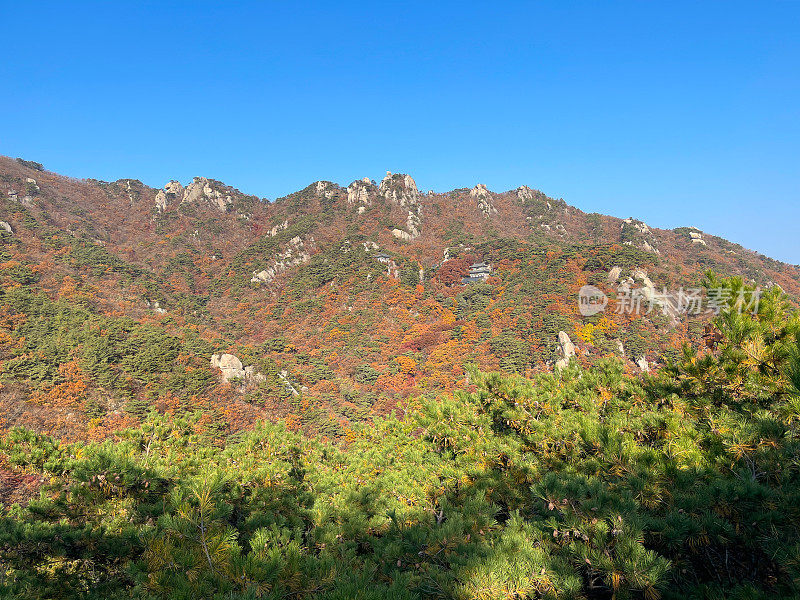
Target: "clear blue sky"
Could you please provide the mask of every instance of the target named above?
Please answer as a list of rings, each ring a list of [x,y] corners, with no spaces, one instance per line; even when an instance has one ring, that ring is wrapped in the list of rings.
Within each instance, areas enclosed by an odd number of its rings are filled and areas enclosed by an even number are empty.
[[[800,264],[800,2],[584,2],[500,3],[444,2],[218,3],[29,2],[0,0],[0,21],[3,25],[0,65],[0,154],[36,159],[51,170],[78,177],[137,178],[153,186],[204,174],[271,200],[322,178],[345,184],[366,175],[379,180],[386,170],[412,173],[421,188],[440,191],[483,183],[496,192],[527,183],[587,211],[638,217],[657,227],[693,225],[779,259]]]

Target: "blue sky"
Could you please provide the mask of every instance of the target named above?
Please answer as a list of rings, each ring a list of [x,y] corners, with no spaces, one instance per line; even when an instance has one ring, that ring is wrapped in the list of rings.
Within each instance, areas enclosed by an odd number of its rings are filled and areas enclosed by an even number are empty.
[[[800,2],[675,2],[479,2],[316,3],[26,2],[0,0],[0,22],[4,23],[0,54],[0,154],[36,159],[51,170],[78,177],[137,178],[153,186],[198,175],[214,177],[250,193],[274,199],[322,178],[345,184],[367,175],[378,180],[387,170],[411,173],[421,189],[441,191],[483,183],[498,192],[527,183],[586,211],[641,218],[656,228],[692,225],[788,262],[800,264]]]

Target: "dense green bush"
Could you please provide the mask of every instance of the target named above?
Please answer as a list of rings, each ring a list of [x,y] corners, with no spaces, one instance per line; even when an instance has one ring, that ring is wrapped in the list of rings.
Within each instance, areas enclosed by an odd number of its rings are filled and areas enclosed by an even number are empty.
[[[355,370],[353,377],[356,382],[367,384],[374,383],[380,375],[380,373],[370,365],[359,365]]]
[[[15,264],[15,265],[7,267],[2,270],[2,275],[7,277],[12,281],[24,285],[29,285],[37,282],[40,278],[39,274],[33,271],[30,266],[22,264]]]

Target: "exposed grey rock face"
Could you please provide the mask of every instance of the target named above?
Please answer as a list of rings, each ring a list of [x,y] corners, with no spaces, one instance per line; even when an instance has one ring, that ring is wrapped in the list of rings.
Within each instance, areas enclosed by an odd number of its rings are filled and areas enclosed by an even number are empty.
[[[570,358],[575,356],[575,347],[567,333],[563,331],[559,331],[558,337],[561,348],[565,358]]]
[[[421,195],[413,178],[406,174],[393,174],[389,171],[379,185],[378,191],[384,197],[386,201],[404,208],[408,210],[406,221],[406,231],[396,229],[391,232],[397,239],[412,240],[419,236],[422,220],[422,208],[419,202]]]
[[[148,307],[158,314],[165,314],[167,311],[161,307],[159,301],[151,301],[153,302],[148,301],[147,303]]]
[[[636,232],[635,237],[638,238],[636,242],[636,246],[648,252],[660,254],[660,252],[655,245],[655,236],[648,226],[643,222],[630,217],[623,220],[621,227],[623,233],[631,229]],[[623,244],[633,246],[635,241],[627,240]]]
[[[648,362],[645,356],[641,356],[636,362],[637,366],[641,369],[642,372],[649,372],[650,370]]]
[[[637,281],[641,281],[645,288],[654,289],[654,284],[649,278],[646,270],[640,269],[636,269],[633,273],[633,278]]]
[[[369,178],[366,177],[361,180],[357,180],[351,183],[347,188],[347,196],[348,204],[358,206],[371,206],[372,203],[370,193],[374,188]]]
[[[281,379],[284,384],[285,388],[294,396],[299,396],[300,392],[292,385],[288,378],[288,373],[286,370],[282,370],[279,374],[279,378]]]
[[[328,181],[316,181],[315,188],[317,195],[322,196],[329,199],[332,198],[335,192],[334,188],[334,184]]]
[[[212,368],[219,368],[222,373],[222,379],[226,382],[234,378],[241,378],[245,377],[246,373],[240,360],[235,355],[229,354],[213,354],[210,363]]]
[[[289,225],[288,220],[284,220],[283,222],[273,227],[267,234],[269,237],[273,237],[282,231],[287,229]]]
[[[414,236],[410,233],[397,228],[393,228],[391,232],[394,237],[400,240],[409,241],[413,240]]]
[[[651,233],[649,227],[643,222],[630,217],[623,220],[622,228],[624,229],[626,225],[633,227],[641,233],[643,234],[647,234]]]
[[[255,366],[250,366],[244,367],[239,358],[234,355],[225,353],[227,354],[216,354],[212,355],[210,363],[211,367],[220,369],[222,380],[226,382],[236,378],[258,383],[266,380],[266,377],[261,373],[256,371]]]
[[[163,190],[159,190],[156,195],[155,200],[155,205],[158,212],[162,212],[166,210],[168,203],[167,198]]]
[[[296,236],[289,241],[285,250],[275,256],[270,265],[261,271],[253,272],[252,283],[270,283],[279,275],[292,267],[307,262],[312,257],[306,248],[306,243],[298,236]]]
[[[642,244],[642,249],[648,252],[650,252],[656,254],[660,254],[660,251],[649,243],[649,242],[645,240]]]
[[[248,366],[244,368],[245,378],[258,382],[266,381],[266,376],[263,374],[255,370],[255,366]]]
[[[630,287],[635,282],[628,280],[623,285],[635,296],[637,296],[649,302],[655,308],[660,308],[662,314],[670,319],[670,324],[674,327],[680,322],[680,312],[675,304],[676,300],[666,293],[658,293],[654,284],[647,275],[647,271],[643,269],[635,269],[633,272],[633,279],[642,282],[642,288],[630,291]]]
[[[417,211],[409,210],[406,222],[406,225],[412,239],[414,239],[420,235],[419,228],[421,224],[421,219],[420,215],[421,211]]]
[[[522,202],[526,201],[534,199],[534,193],[532,189],[527,186],[522,186],[517,188],[516,192],[517,196]]]
[[[612,284],[616,283],[618,281],[622,271],[621,267],[615,265],[609,272],[607,278],[608,282]]]
[[[679,313],[673,299],[666,293],[658,293],[653,282],[649,278],[646,271],[642,269],[637,269],[633,271],[633,278],[637,281],[641,281],[643,287],[639,290],[634,291],[637,293],[654,307],[660,308],[662,314],[670,319],[670,322],[673,327],[677,325],[679,321]]]
[[[421,196],[414,180],[410,175],[404,174],[393,174],[387,171],[386,175],[381,182],[378,189],[379,193],[388,201],[403,207],[413,207],[417,205]]]
[[[183,185],[179,182],[174,180],[167,183],[162,190],[159,190],[155,198],[155,205],[158,212],[162,212],[166,210],[169,205],[179,199],[182,199],[185,191]]]
[[[173,180],[164,185],[164,190],[169,194],[177,196],[182,196],[185,190],[182,184],[179,181]]]
[[[486,185],[478,183],[477,185],[470,190],[470,196],[476,198],[481,197],[485,197],[491,195]]]
[[[470,190],[470,196],[476,199],[478,207],[483,213],[485,218],[487,218],[492,214],[497,214],[497,210],[493,205],[491,193],[484,184],[478,184]]]
[[[233,203],[232,197],[228,194],[214,188],[209,180],[204,177],[195,177],[192,182],[185,188],[182,203],[194,203],[203,200],[207,201],[211,206],[222,212],[227,212]]]
[[[32,178],[28,177],[27,179],[26,177],[26,184],[28,184],[27,188],[30,192],[32,189],[32,193],[36,193],[40,191],[40,187],[38,185],[36,180]]]
[[[556,369],[562,369],[568,366],[571,358],[575,356],[575,346],[566,332],[560,330],[558,334],[558,339],[562,356],[562,358],[556,361]]]
[[[695,230],[689,232],[692,244],[703,245],[703,246],[707,245],[705,240],[704,240],[701,232]]]
[[[765,285],[765,289],[777,288],[781,293],[785,293],[785,290],[778,284],[770,280]]]
[[[641,281],[643,287],[635,292],[655,307],[659,307],[662,313],[669,318],[673,326],[677,324],[677,313],[669,298],[666,294],[658,294],[653,283],[649,278],[646,271],[642,269],[637,269],[633,271],[633,278],[637,281]]]
[[[13,233],[12,226],[11,228],[10,224],[4,221],[0,221],[0,228],[8,233]]]

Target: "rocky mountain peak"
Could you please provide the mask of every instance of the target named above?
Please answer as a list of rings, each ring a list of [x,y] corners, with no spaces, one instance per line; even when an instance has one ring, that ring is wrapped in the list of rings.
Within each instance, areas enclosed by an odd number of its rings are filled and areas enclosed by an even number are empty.
[[[207,201],[211,206],[222,212],[227,212],[229,208],[233,203],[232,195],[220,190],[210,179],[203,177],[195,177],[192,182],[186,188],[184,192],[183,203],[192,203],[203,200]]]
[[[470,190],[469,195],[477,200],[478,207],[487,219],[492,214],[497,214],[498,211],[494,205],[492,198],[492,194],[484,184],[478,184]]]
[[[317,195],[329,199],[333,197],[338,186],[329,181],[324,181],[320,180],[322,181],[318,181],[313,185]]]
[[[528,201],[534,199],[535,195],[534,191],[529,187],[525,185],[518,187],[515,191],[517,196],[522,202]]]
[[[160,212],[165,211],[169,205],[174,203],[183,199],[185,189],[180,182],[173,180],[165,185],[162,190],[159,190],[156,195],[155,201],[156,209]]]
[[[389,170],[381,182],[379,186],[379,193],[388,201],[403,207],[413,206],[417,204],[421,195],[416,185],[415,181],[410,175],[404,174],[393,174]]]
[[[653,231],[644,222],[632,217],[630,217],[623,220],[621,224],[621,241],[626,245],[634,246],[651,253],[660,254],[660,250],[655,246],[655,236]]]
[[[349,205],[360,206],[372,206],[371,193],[375,191],[375,186],[367,176],[362,179],[353,181],[347,188],[347,200]]]
[[[205,177],[195,177],[191,183],[184,188],[180,182],[174,180],[167,183],[162,189],[157,192],[155,199],[155,205],[158,212],[163,212],[170,206],[175,204],[204,202],[213,208],[221,212],[228,212],[233,204],[233,198],[228,190],[222,185],[215,181]]]

